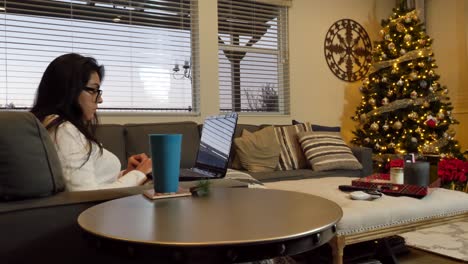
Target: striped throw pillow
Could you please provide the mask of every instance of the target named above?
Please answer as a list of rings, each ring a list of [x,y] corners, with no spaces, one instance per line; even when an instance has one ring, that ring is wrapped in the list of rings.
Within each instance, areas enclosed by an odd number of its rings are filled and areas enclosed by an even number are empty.
[[[308,167],[308,164],[303,153],[300,145],[298,141],[298,133],[309,131],[311,130],[309,122],[304,124],[291,125],[281,126],[275,126],[275,135],[277,139],[280,144],[280,155],[279,159],[278,170],[292,170],[306,168]]]
[[[298,134],[299,142],[307,160],[308,160],[314,171],[323,171],[339,169],[357,170],[362,169],[362,166],[353,154],[351,150],[342,139],[339,133],[333,132],[304,132]]]

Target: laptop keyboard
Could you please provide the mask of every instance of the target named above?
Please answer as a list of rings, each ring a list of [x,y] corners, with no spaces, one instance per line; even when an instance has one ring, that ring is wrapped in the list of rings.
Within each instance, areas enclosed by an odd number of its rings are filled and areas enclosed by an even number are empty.
[[[215,174],[210,172],[201,170],[196,168],[192,168],[192,169],[181,170],[181,176],[190,177],[201,177],[205,176],[207,177],[211,177],[215,176]]]

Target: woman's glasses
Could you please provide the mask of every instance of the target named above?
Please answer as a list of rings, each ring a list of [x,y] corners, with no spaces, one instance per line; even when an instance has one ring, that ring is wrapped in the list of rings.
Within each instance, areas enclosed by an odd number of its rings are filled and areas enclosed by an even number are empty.
[[[84,90],[91,94],[96,95],[97,95],[95,101],[96,99],[96,103],[97,103],[99,99],[102,95],[102,92],[104,92],[100,89],[92,88],[88,87],[84,87],[83,90]]]

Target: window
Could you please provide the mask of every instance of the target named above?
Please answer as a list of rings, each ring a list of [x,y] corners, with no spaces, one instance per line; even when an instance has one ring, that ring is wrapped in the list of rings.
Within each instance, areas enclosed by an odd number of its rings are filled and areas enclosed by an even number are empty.
[[[189,0],[145,0],[121,1],[27,0],[9,1],[0,1],[0,107],[26,109],[32,106],[36,90],[43,72],[51,61],[58,56],[70,52],[74,52],[93,57],[106,67],[106,75],[102,86],[104,103],[100,106],[102,110],[121,111],[147,110],[161,112],[183,112],[198,111],[198,81],[191,76],[198,76],[192,73],[198,61],[198,52],[192,41],[198,35],[191,30],[192,23],[196,23],[196,2]]]
[[[249,112],[269,112],[283,114],[289,114],[289,77],[287,39],[287,7],[262,3],[250,0],[218,0],[218,31],[219,49],[218,53],[219,69],[220,103],[220,111]]]

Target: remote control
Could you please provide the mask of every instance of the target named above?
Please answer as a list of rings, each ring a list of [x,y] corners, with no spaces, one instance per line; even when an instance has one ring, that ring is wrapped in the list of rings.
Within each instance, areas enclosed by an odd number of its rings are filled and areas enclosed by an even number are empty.
[[[339,185],[339,189],[342,191],[347,192],[357,191],[364,190],[375,191],[376,189],[369,188],[356,186],[348,185]]]

